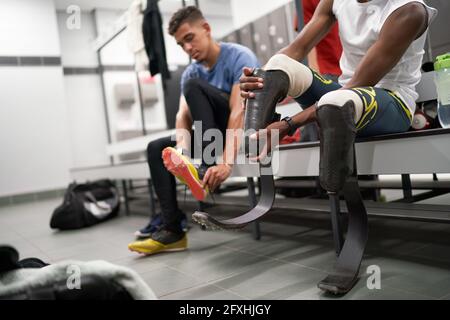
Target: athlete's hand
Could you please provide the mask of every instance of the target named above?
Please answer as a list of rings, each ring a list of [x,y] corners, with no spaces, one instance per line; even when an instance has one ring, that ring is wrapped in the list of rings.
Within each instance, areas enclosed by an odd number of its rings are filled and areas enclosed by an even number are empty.
[[[264,129],[259,130],[248,138],[252,140],[257,140],[259,141],[258,145],[263,145],[262,149],[259,154],[255,157],[250,158],[251,160],[256,161],[260,161],[270,153],[272,149],[276,147],[280,142],[289,132],[289,127],[286,121],[279,121],[271,124]],[[275,139],[275,134],[278,134],[278,139]],[[274,141],[271,140],[274,136]],[[250,143],[257,143],[254,141]]]
[[[241,97],[245,99],[254,98],[255,94],[250,91],[263,88],[263,78],[257,77],[252,76],[253,70],[253,69],[248,67],[244,67],[242,76],[240,78],[240,83]]]
[[[218,164],[220,165],[213,166],[209,168],[208,169],[203,179],[203,184],[204,186],[208,186],[209,190],[212,192],[223,182],[229,177],[232,171],[232,167],[230,165],[226,164]]]

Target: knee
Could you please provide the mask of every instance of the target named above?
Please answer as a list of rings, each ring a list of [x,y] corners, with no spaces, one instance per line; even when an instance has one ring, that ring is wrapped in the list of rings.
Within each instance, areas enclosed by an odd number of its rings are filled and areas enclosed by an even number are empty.
[[[183,93],[186,98],[191,96],[194,94],[198,93],[202,88],[205,82],[205,81],[199,78],[193,78],[188,80],[184,83],[183,92]]]
[[[355,124],[359,120],[362,114],[363,110],[363,104],[361,99],[357,93],[351,90],[336,90],[327,93],[321,97],[317,104],[317,108],[319,109],[323,106],[327,105],[328,106],[333,106],[339,108],[343,107],[348,101],[352,101],[355,108]]]
[[[312,71],[308,67],[284,54],[277,54],[271,57],[263,69],[268,70],[280,70],[284,72],[288,75],[289,79],[289,86],[288,95],[295,98],[301,96],[311,85],[313,81],[313,75]]]
[[[156,160],[161,159],[162,151],[162,150],[170,145],[167,142],[167,138],[161,138],[150,142],[147,146],[147,158],[152,161]]]
[[[322,96],[318,102],[318,107],[325,105],[332,105],[338,107],[342,107],[347,101],[351,100],[355,103],[362,100],[360,98],[354,91],[350,90],[337,90],[329,92]]]

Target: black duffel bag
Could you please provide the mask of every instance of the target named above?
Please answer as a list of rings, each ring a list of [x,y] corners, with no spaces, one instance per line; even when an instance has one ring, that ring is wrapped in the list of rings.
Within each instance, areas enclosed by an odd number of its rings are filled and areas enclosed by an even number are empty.
[[[99,180],[83,184],[71,183],[65,193],[63,203],[55,209],[51,218],[50,225],[51,229],[59,229],[64,230],[84,228],[107,220],[117,215],[120,208],[120,198],[116,186],[109,180]]]

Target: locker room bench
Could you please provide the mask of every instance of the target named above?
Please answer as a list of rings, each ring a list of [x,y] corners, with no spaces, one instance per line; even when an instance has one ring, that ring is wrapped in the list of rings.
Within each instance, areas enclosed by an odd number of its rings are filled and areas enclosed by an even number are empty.
[[[410,174],[450,173],[450,129],[433,129],[431,130],[400,133],[357,139],[356,146],[356,154],[358,175],[375,175],[400,174],[409,179],[403,183],[388,181],[359,181],[360,187],[399,188],[404,188],[405,184],[410,188],[431,190],[427,194],[413,198],[411,202],[450,192],[450,181],[418,181],[411,185],[409,178]],[[278,146],[278,156],[274,156],[274,175],[281,177],[304,176],[318,176],[319,142],[311,143],[300,143]],[[367,202],[368,215],[427,221],[450,222],[450,206],[441,206],[419,205],[407,203],[379,203]],[[325,201],[322,205],[320,201],[316,203],[310,202],[311,207],[322,206],[321,211],[329,211],[329,205]],[[284,207],[290,207],[295,208],[295,199],[290,199],[285,201]],[[277,186],[294,186],[296,182],[280,181]]]
[[[356,147],[358,170],[359,175],[403,174],[415,174],[450,173],[450,129],[434,129],[432,130],[385,135],[357,140]],[[312,177],[318,175],[319,152],[319,142],[309,142],[307,143],[296,143],[278,146],[274,153],[273,162],[274,177]],[[107,178],[119,180],[144,179],[151,179],[146,161],[131,162],[85,168],[71,169],[71,178],[80,181]],[[151,140],[170,133],[173,131],[165,131],[153,136],[142,137],[132,143],[127,147],[123,145],[108,149],[110,156],[130,152],[143,151]],[[254,164],[238,164],[234,167],[232,177],[247,177],[249,182],[259,175],[258,166]],[[429,189],[442,194],[450,191],[450,183],[446,181],[415,182],[412,187],[423,189]],[[361,187],[400,188],[404,186],[394,182],[370,181],[361,181]],[[310,181],[276,181],[277,187],[312,186],[314,182]],[[386,212],[390,211],[392,214],[385,213],[385,216],[396,216],[396,208],[386,206]],[[429,220],[445,221],[441,215],[429,215]],[[255,186],[250,185],[249,189],[250,193]],[[124,183],[124,190],[126,193],[127,189]],[[419,217],[422,220],[427,215]],[[296,208],[295,204],[291,205]],[[255,196],[251,194],[251,198]]]

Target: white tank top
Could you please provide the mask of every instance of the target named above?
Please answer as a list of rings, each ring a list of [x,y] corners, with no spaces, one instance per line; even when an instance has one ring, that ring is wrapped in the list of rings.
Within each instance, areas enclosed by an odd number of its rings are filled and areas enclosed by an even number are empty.
[[[437,12],[437,10],[428,6],[421,0],[372,0],[367,2],[361,3],[356,0],[334,0],[333,7],[333,12],[339,23],[339,32],[343,48],[343,52],[340,61],[340,66],[342,71],[342,75],[339,79],[340,85],[345,85],[352,77],[356,68],[366,53],[378,38],[380,32],[386,20],[395,10],[404,5],[411,2],[418,2],[423,4],[427,8],[428,14],[428,22],[431,23]],[[395,67],[379,81],[376,87],[387,89],[396,93],[406,104],[413,114],[415,110],[415,102],[418,97],[415,88],[421,77],[421,68],[424,51],[424,46],[426,38],[426,31],[421,36],[412,43]]]

